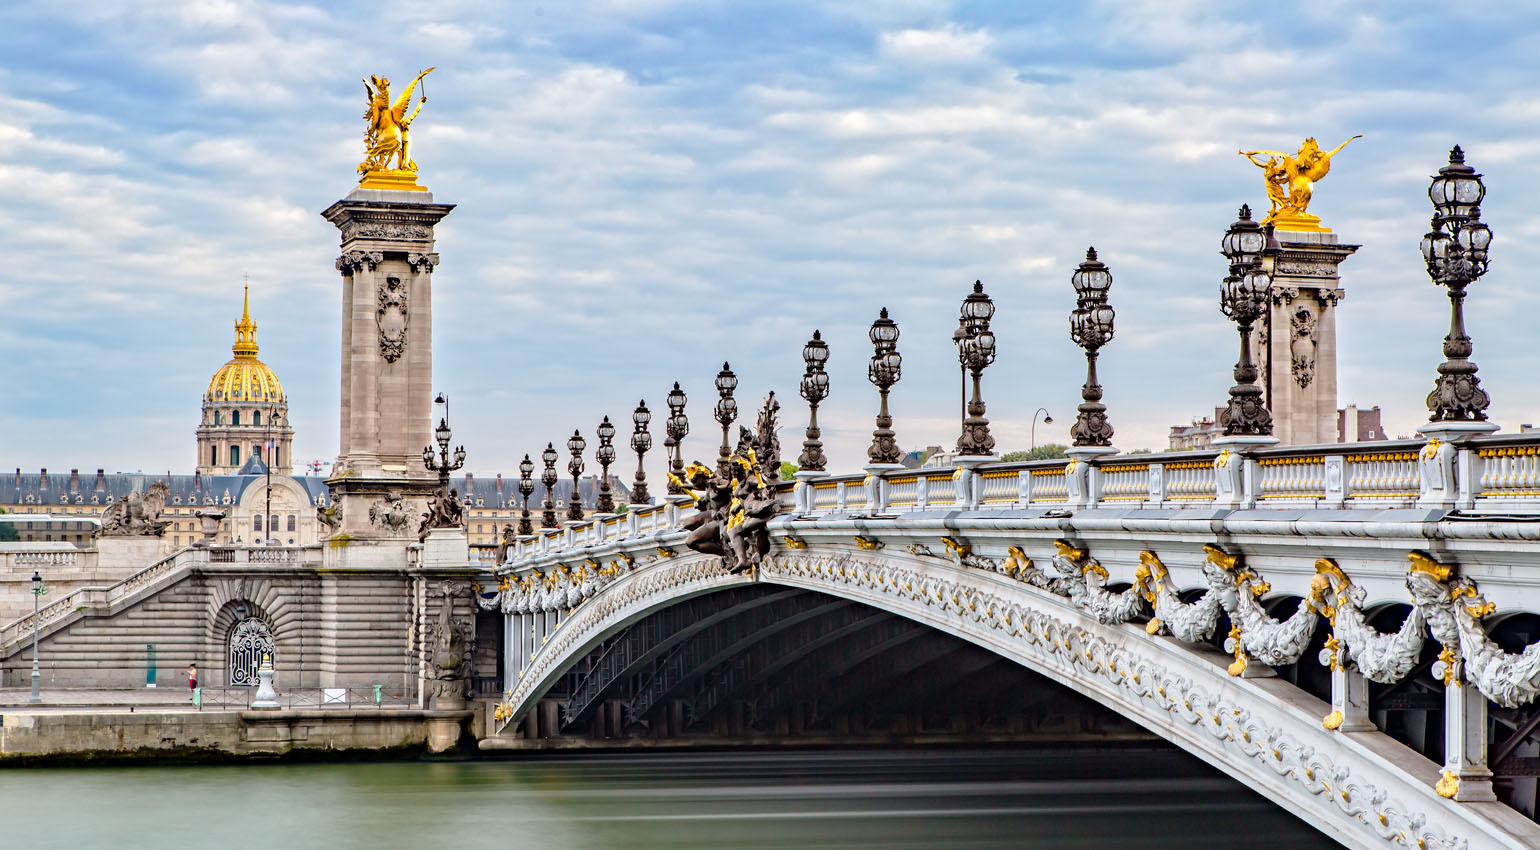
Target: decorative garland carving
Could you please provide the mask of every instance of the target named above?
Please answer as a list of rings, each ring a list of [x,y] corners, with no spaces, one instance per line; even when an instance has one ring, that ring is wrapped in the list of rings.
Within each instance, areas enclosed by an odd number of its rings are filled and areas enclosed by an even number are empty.
[[[1507,653],[1488,637],[1480,621],[1495,611],[1495,605],[1486,600],[1472,579],[1456,576],[1454,566],[1438,563],[1424,552],[1412,552],[1409,556],[1412,564],[1407,577],[1407,585],[1417,609],[1426,618],[1432,635],[1443,647],[1439,662],[1434,666],[1434,675],[1442,677],[1446,685],[1464,682],[1474,685],[1487,698],[1505,708],[1513,708],[1535,701],[1540,695],[1540,642],[1529,645],[1520,653]]]
[[[1421,610],[1414,607],[1396,633],[1382,633],[1369,625],[1362,609],[1365,591],[1353,583],[1332,559],[1322,558],[1316,561],[1316,574],[1306,601],[1331,623],[1333,633],[1319,656],[1321,664],[1333,670],[1357,669],[1372,681],[1389,684],[1402,680],[1415,668],[1422,650],[1426,620]]]
[[[380,352],[387,362],[393,363],[405,352],[409,322],[407,282],[395,277],[388,277],[383,285],[379,286],[377,292],[377,324]]]

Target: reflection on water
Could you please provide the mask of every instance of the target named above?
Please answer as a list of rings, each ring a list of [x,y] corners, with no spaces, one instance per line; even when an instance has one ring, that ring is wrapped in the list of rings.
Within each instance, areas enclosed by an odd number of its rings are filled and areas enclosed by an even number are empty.
[[[688,850],[712,848],[842,848],[1139,848],[1332,847],[1337,845],[1281,809],[1181,754],[1166,750],[912,750],[849,752],[561,754],[509,761],[18,770],[0,771],[0,847],[154,849],[260,847],[376,850],[409,847]]]

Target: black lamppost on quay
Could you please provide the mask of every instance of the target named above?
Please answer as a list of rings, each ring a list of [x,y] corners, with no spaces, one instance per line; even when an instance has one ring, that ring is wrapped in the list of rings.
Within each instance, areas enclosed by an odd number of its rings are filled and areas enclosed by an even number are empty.
[[[870,328],[869,335],[874,347],[874,353],[869,363],[868,378],[880,391],[880,408],[876,417],[872,443],[867,452],[869,460],[875,464],[898,464],[902,455],[896,442],[888,406],[888,395],[891,387],[900,380],[902,359],[896,345],[900,334],[899,329],[884,307]]]
[[[1480,205],[1486,191],[1480,175],[1465,163],[1462,149],[1456,145],[1450,152],[1449,163],[1433,177],[1428,194],[1435,207],[1430,232],[1422,238],[1421,249],[1429,275],[1436,284],[1447,287],[1451,306],[1450,330],[1443,343],[1444,362],[1438,366],[1436,385],[1427,398],[1431,422],[1484,421],[1491,397],[1479,386],[1476,364],[1469,359],[1474,345],[1464,326],[1463,307],[1467,287],[1487,271],[1491,231],[1480,219]]]
[[[637,455],[638,466],[632,489],[632,502],[644,505],[650,503],[643,463],[645,453],[652,447],[652,438],[647,428],[652,415],[646,405],[645,400],[641,400],[633,413],[634,432],[630,441],[630,445]]]
[[[585,517],[579,487],[579,478],[584,469],[582,458],[582,453],[587,443],[576,428],[573,435],[567,442],[567,446],[572,457],[568,465],[568,469],[573,479],[572,491],[569,498],[569,503],[566,515],[568,520],[575,521],[580,521]]]
[[[41,703],[40,690],[39,633],[39,621],[40,599],[47,591],[39,571],[35,570],[31,580],[34,599],[33,636],[33,661],[31,675],[31,691],[29,703]]]
[[[1280,249],[1270,226],[1265,229],[1252,221],[1249,206],[1242,205],[1238,220],[1231,225],[1222,241],[1222,253],[1230,261],[1229,274],[1222,283],[1220,303],[1222,313],[1236,322],[1240,338],[1240,356],[1234,368],[1235,385],[1231,388],[1228,406],[1221,412],[1220,421],[1226,435],[1272,436],[1272,417],[1266,406],[1262,388],[1257,383],[1258,371],[1252,359],[1251,338],[1253,324],[1267,310],[1273,266]]]
[[[606,414],[596,432],[601,442],[596,450],[596,460],[601,464],[601,479],[596,502],[596,511],[600,513],[615,513],[616,507],[609,478],[609,466],[615,461],[616,453],[612,443],[616,430]]]
[[[532,477],[534,469],[534,464],[527,452],[519,465],[520,477],[518,489],[522,497],[522,509],[520,521],[518,527],[518,534],[526,536],[532,535],[534,531],[529,508],[529,500],[534,488]]]
[[[959,362],[972,374],[972,397],[967,408],[968,415],[963,423],[962,432],[957,443],[957,451],[960,456],[986,456],[991,455],[996,442],[989,431],[989,423],[985,416],[986,408],[981,393],[981,378],[983,370],[996,359],[996,339],[989,327],[996,306],[984,292],[980,281],[976,281],[973,290],[964,300],[960,309],[960,328],[966,334],[958,343]]]
[[[819,330],[815,330],[811,340],[805,345],[802,352],[805,365],[805,373],[800,384],[800,394],[810,405],[810,419],[805,434],[803,449],[798,459],[799,468],[804,471],[825,471],[826,461],[821,440],[821,432],[817,423],[817,410],[820,403],[827,397],[829,389],[829,377],[824,367],[829,355],[828,345],[822,341]]]
[[[730,477],[729,459],[731,452],[729,437],[730,427],[737,417],[738,409],[733,393],[738,384],[738,379],[725,361],[722,369],[715,378],[715,385],[720,397],[714,409],[714,416],[721,426],[722,432],[722,443],[719,451],[718,474],[726,478]]]
[[[1099,349],[1113,338],[1115,312],[1107,301],[1112,278],[1105,264],[1099,261],[1094,247],[1088,249],[1085,259],[1072,276],[1072,285],[1077,295],[1077,305],[1070,315],[1070,335],[1072,340],[1085,350],[1088,370],[1076,421],[1071,428],[1074,446],[1110,446],[1114,430],[1107,420],[1105,406],[1101,402],[1103,392],[1097,378],[1096,366]]]
[[[666,424],[666,435],[665,448],[672,450],[671,467],[672,476],[666,492],[671,495],[683,495],[683,490],[673,479],[683,480],[684,468],[682,457],[682,441],[689,432],[689,423],[685,411],[687,397],[677,380],[666,398],[666,403],[670,411],[670,416]]]
[[[555,511],[554,488],[558,479],[556,464],[559,456],[552,443],[548,443],[548,447],[542,454],[544,466],[541,476],[541,482],[545,488],[545,496],[542,506],[542,528],[559,528]]]

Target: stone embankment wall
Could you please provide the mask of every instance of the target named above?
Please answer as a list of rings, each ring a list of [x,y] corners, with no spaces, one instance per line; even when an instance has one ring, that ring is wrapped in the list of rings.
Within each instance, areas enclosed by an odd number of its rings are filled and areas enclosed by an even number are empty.
[[[262,755],[283,754],[295,751],[416,750],[430,747],[430,728],[436,722],[462,729],[473,712],[376,709],[329,709],[248,711],[161,711],[95,710],[87,712],[9,711],[0,716],[0,766],[9,761]]]

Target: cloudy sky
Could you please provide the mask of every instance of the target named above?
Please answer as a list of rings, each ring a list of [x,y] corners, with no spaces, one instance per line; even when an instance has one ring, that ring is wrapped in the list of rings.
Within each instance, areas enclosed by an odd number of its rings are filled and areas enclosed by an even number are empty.
[[[1421,421],[1447,323],[1447,301],[1422,270],[1416,243],[1428,224],[1427,179],[1458,142],[1491,187],[1483,213],[1495,232],[1492,271],[1471,289],[1468,318],[1494,419],[1507,431],[1540,418],[1534,380],[1540,343],[1532,276],[1540,227],[1531,198],[1540,187],[1540,13],[1495,3],[1457,13],[1446,3],[950,3],[946,2],[696,3],[663,0],[325,3],[13,0],[0,7],[0,330],[2,468],[191,470],[200,396],[233,342],[243,275],[249,275],[262,355],[286,385],[300,460],[337,453],[340,294],[336,231],[317,214],[352,188],[361,151],[362,75],[401,79],[434,64],[412,148],[435,199],[459,205],[439,229],[435,300],[436,383],[455,400],[453,425],[477,472],[511,471],[523,453],[662,397],[675,379],[691,394],[694,454],[711,453],[711,379],[725,358],[739,372],[744,409],[773,388],[783,401],[783,442],[794,457],[805,410],[795,396],[802,342],[818,327],[831,345],[832,394],[822,417],[834,467],[855,468],[869,439],[876,394],[865,379],[866,327],[884,305],[901,325],[905,373],[892,398],[900,440],[911,448],[956,440],[957,365],[950,340],[959,301],[978,278],[998,303],[999,358],[984,380],[1000,449],[1026,448],[1036,407],[1055,415],[1036,439],[1066,441],[1084,367],[1066,332],[1072,270],[1091,244],[1113,270],[1118,337],[1102,354],[1102,381],[1121,448],[1163,448],[1167,430],[1225,401],[1236,337],[1216,307],[1219,238],[1241,202],[1266,203],[1258,171],[1234,151],[1366,135],[1340,155],[1310,209],[1360,251],[1344,265],[1339,402],[1382,406],[1387,430],[1409,434]]]

